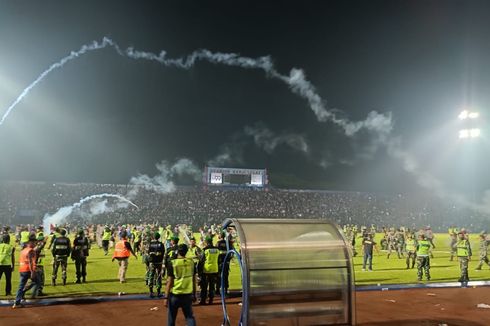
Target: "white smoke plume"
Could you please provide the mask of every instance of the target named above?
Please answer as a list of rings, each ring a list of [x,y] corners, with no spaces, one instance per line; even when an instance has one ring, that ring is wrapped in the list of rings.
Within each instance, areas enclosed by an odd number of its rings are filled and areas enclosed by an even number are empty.
[[[119,203],[124,203],[126,208],[129,204],[137,209],[139,207],[126,198],[120,195],[114,194],[102,193],[104,194],[99,194],[88,196],[82,199],[78,202],[70,206],[66,206],[61,208],[55,213],[51,215],[46,213],[43,219],[44,230],[47,232],[50,230],[50,225],[57,225],[63,222],[75,209],[80,208],[84,203],[89,202],[96,199],[109,198],[113,198],[117,199]],[[104,200],[101,205],[90,206],[90,211],[94,213],[91,215],[101,214],[109,211],[113,211],[114,209],[112,205],[107,205],[107,200]]]
[[[319,122],[332,122],[341,128],[346,136],[352,137],[362,129],[374,134],[381,144],[385,146],[389,155],[402,161],[405,170],[415,176],[419,184],[445,196],[441,183],[433,177],[421,171],[415,159],[400,147],[398,140],[389,138],[393,125],[391,113],[383,114],[372,110],[363,121],[352,121],[343,116],[342,112],[327,108],[325,102],[317,93],[314,86],[306,78],[302,69],[292,68],[287,76],[278,72],[269,56],[256,58],[244,57],[234,53],[212,52],[208,50],[198,50],[185,57],[177,58],[167,58],[165,51],[161,51],[159,54],[136,50],[131,47],[124,49],[111,39],[104,36],[101,42],[96,41],[82,46],[78,51],[74,51],[54,64],[44,71],[29,85],[22,92],[6,110],[0,120],[0,127],[19,102],[40,82],[49,74],[56,69],[61,68],[68,62],[77,58],[89,52],[111,47],[120,55],[131,59],[155,61],[165,66],[186,69],[190,69],[199,61],[206,61],[211,63],[239,67],[246,69],[258,69],[264,71],[267,77],[282,81],[296,94],[305,99],[316,116]],[[135,185],[141,185],[159,191],[167,192],[174,187],[173,183],[163,176],[153,178],[143,175],[133,179]],[[215,162],[223,161],[232,158],[225,153],[216,158]],[[172,173],[162,167],[162,175]]]
[[[363,128],[376,132],[389,133],[392,128],[391,114],[384,115],[372,110],[364,121],[352,122],[345,118],[337,118],[336,111],[327,109],[323,100],[316,92],[315,88],[305,77],[304,73],[301,69],[293,68],[288,75],[282,75],[276,69],[270,57],[266,56],[257,58],[243,57],[235,53],[212,52],[204,49],[195,51],[186,57],[172,59],[166,57],[166,52],[162,51],[158,54],[136,50],[131,47],[123,49],[115,42],[109,38],[104,37],[101,42],[94,41],[81,47],[78,51],[73,51],[67,56],[52,65],[44,71],[27,87],[23,91],[7,109],[0,121],[0,126],[4,123],[9,114],[22,99],[40,82],[50,73],[54,70],[62,67],[68,62],[92,51],[103,49],[111,46],[119,55],[136,60],[140,59],[159,62],[165,66],[187,69],[192,68],[197,61],[207,61],[211,63],[239,67],[247,69],[259,69],[264,71],[268,77],[280,80],[288,85],[292,91],[307,100],[310,107],[320,122],[330,121],[341,127],[347,136],[351,136]]]
[[[240,165],[244,163],[243,156],[243,148],[244,144],[237,141],[232,144],[228,143],[221,146],[220,153],[215,156],[214,158],[210,159],[207,163],[208,166],[219,167],[226,166],[229,164],[238,164]]]
[[[263,149],[270,154],[274,151],[276,147],[280,145],[285,144],[296,150],[306,153],[308,152],[308,145],[303,135],[295,134],[285,134],[277,135],[262,123],[258,122],[253,126],[246,126],[244,129],[245,134],[254,138],[255,144],[259,147]]]
[[[196,182],[202,178],[202,172],[191,160],[184,158],[178,160],[175,164],[171,165],[166,161],[162,161],[156,164],[156,167],[159,172],[158,174],[152,177],[145,174],[140,175],[131,178],[129,183],[134,186],[128,193],[127,196],[132,199],[135,198],[140,188],[142,188],[156,192],[160,194],[166,194],[175,191],[176,187],[173,178],[177,176],[190,175]]]

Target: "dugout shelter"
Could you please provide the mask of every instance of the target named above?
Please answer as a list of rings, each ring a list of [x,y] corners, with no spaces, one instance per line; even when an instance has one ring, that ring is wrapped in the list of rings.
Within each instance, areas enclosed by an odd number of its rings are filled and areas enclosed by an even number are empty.
[[[349,247],[339,228],[334,224],[324,220],[241,218],[236,218],[224,220],[223,229],[236,231],[238,237],[237,246],[241,259],[242,285],[242,308],[241,325],[279,325],[283,326],[304,325],[355,325],[355,289],[353,263]]]

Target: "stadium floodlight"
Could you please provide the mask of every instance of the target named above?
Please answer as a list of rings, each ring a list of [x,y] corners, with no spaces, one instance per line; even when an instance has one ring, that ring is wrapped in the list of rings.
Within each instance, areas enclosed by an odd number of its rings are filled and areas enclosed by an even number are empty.
[[[469,138],[470,135],[469,130],[465,129],[459,131],[459,137],[460,139],[464,139]]]
[[[466,110],[463,110],[458,116],[458,117],[460,120],[464,120],[468,118],[469,114],[470,113]]]
[[[480,129],[476,128],[475,129],[471,129],[470,132],[470,137],[473,138],[477,138],[479,137],[481,133]]]
[[[477,112],[471,112],[467,110],[463,110],[458,116],[458,117],[460,120],[473,119],[477,119],[479,117],[479,113]]]
[[[477,138],[481,136],[481,130],[477,128],[473,128],[475,129],[463,129],[459,131],[459,138],[462,139],[473,138]]]

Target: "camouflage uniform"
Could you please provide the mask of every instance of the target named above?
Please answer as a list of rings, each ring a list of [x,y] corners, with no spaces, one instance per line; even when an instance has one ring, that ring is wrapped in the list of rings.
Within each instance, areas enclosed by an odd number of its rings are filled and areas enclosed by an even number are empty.
[[[418,281],[422,281],[423,272],[425,272],[425,275],[428,281],[430,280],[430,257],[429,259],[430,241],[426,240],[425,235],[420,235],[416,246],[417,272]]]
[[[397,241],[396,245],[398,258],[400,258],[404,256],[403,254],[404,246],[405,248],[405,243],[404,232],[400,230],[395,233],[395,234]]]
[[[454,257],[455,255],[456,257],[456,246],[455,246],[457,242],[457,235],[456,233],[452,233],[451,235],[450,233],[450,240],[451,238],[450,247],[451,253],[450,257],[450,261],[453,261]]]
[[[470,244],[469,240],[466,239],[464,234],[460,233],[458,236],[458,240],[455,246],[457,251],[458,261],[459,259],[460,265],[461,275],[458,281],[461,282],[463,287],[465,287],[469,281],[468,270],[468,266],[469,260],[472,255]]]
[[[150,232],[149,226],[145,231],[143,235],[142,234],[141,247],[142,263],[146,264],[145,283],[147,286],[149,283],[150,266],[149,261],[149,249],[150,243],[152,239],[151,230]]]
[[[397,237],[394,231],[392,230],[391,229],[387,236],[388,250],[387,258],[389,259],[390,256],[392,252],[393,251],[397,252],[398,256],[398,258],[401,258],[398,252],[397,247]]]
[[[488,255],[488,247],[490,243],[490,240],[486,240],[486,234],[482,233],[480,236],[479,251],[480,252],[479,259],[479,263],[477,267],[476,266],[476,270],[481,270],[482,265],[485,263],[490,266],[490,262],[487,255]]]

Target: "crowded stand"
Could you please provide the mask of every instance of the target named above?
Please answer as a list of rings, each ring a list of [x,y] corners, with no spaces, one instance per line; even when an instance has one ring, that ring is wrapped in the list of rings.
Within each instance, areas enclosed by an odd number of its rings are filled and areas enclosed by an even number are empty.
[[[75,211],[68,222],[78,225],[95,223],[106,224],[139,223],[164,224],[188,224],[197,228],[205,224],[220,223],[226,218],[237,217],[319,218],[329,220],[341,225],[348,224],[387,226],[396,226],[419,227],[423,225],[430,225],[434,231],[444,231],[452,225],[459,225],[465,220],[465,227],[472,230],[486,229],[487,214],[470,209],[445,200],[424,194],[382,194],[376,193],[275,189],[235,188],[194,186],[196,187],[177,187],[175,192],[160,194],[150,190],[140,189],[134,198],[130,198],[139,208],[130,207],[89,217],[86,213]],[[125,195],[133,188],[128,185],[100,184],[64,184],[7,182],[0,184],[0,220],[4,225],[31,224],[37,225],[42,223],[43,215],[55,213],[59,208],[77,203],[81,198],[94,194],[109,193]]]

